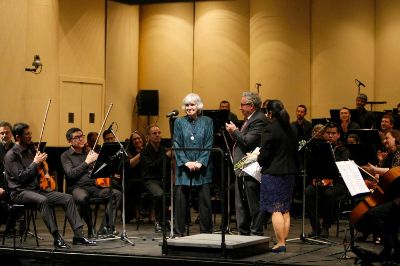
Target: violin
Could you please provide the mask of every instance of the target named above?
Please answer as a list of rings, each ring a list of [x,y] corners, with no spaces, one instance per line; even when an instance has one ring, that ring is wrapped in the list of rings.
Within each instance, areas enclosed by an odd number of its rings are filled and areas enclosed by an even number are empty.
[[[95,182],[97,187],[105,188],[109,188],[110,186],[111,179],[107,177],[108,178],[96,178]]]
[[[48,169],[49,171],[48,165],[46,161],[44,161],[38,166],[38,170],[40,174],[40,188],[42,191],[46,191],[50,192],[51,191],[55,191],[57,186],[55,181],[54,176],[49,175]]]
[[[333,184],[333,179],[329,179],[326,178],[322,179],[313,179],[312,182],[313,186],[317,186],[318,184],[318,186],[323,187],[332,186]]]
[[[376,186],[371,195],[366,197],[354,207],[350,215],[349,220],[352,225],[357,226],[363,217],[370,209],[375,207],[386,202],[391,199],[391,192],[395,191],[391,186],[394,182],[400,175],[400,167],[393,167],[382,176],[379,180]]]
[[[46,191],[50,192],[51,191],[55,191],[57,186],[55,180],[53,176],[49,175],[49,169],[48,165],[46,161],[44,161],[38,165],[38,170],[40,175],[39,186],[42,191]],[[40,152],[41,143],[45,125],[47,118],[48,113],[51,102],[51,99],[49,99],[45,114],[44,120],[43,122],[41,131],[38,145],[36,148],[36,152]]]

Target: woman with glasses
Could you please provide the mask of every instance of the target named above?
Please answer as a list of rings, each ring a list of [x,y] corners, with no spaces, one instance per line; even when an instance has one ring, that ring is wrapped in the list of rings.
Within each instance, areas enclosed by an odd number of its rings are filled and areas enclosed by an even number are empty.
[[[134,131],[130,136],[128,146],[126,150],[128,155],[127,160],[128,158],[129,162],[125,163],[126,167],[126,174],[125,189],[126,187],[125,196],[125,201],[126,205],[125,212],[125,217],[128,222],[135,218],[136,220],[141,219],[140,214],[139,205],[140,199],[140,195],[142,191],[140,155],[140,153],[145,146],[146,140],[143,134],[138,131]]]

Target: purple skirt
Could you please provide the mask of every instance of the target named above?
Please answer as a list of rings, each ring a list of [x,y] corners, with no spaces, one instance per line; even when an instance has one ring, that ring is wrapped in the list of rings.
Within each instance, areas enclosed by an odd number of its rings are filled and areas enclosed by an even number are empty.
[[[284,213],[289,211],[292,200],[292,197],[295,180],[295,175],[289,175],[275,176],[267,174],[262,176],[261,181],[260,202],[260,206],[262,210],[270,213],[276,212],[280,212]]]

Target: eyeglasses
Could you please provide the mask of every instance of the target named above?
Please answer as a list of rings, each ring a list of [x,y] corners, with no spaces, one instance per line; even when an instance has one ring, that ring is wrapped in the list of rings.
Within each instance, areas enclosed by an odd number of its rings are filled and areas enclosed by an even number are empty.
[[[252,103],[241,103],[241,106],[247,106],[245,105],[249,106],[253,104]]]
[[[83,135],[79,135],[71,138],[74,140],[77,140],[84,139],[85,135],[81,134]]]

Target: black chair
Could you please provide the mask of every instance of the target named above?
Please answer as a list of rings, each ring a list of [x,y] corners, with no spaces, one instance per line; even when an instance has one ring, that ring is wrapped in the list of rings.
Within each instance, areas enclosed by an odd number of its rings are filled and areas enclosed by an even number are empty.
[[[5,186],[6,196],[4,200],[7,208],[8,214],[6,223],[6,227],[3,235],[2,244],[4,246],[6,237],[11,234],[13,235],[14,249],[16,244],[16,237],[17,233],[15,227],[18,219],[22,218],[22,222],[19,229],[20,243],[22,243],[23,235],[26,242],[27,235],[29,231],[31,222],[32,222],[33,226],[36,243],[37,247],[39,247],[39,244],[35,219],[36,215],[37,207],[35,206],[29,206],[21,204],[16,204],[11,201],[9,188],[6,174],[4,172]]]
[[[336,237],[338,237],[339,233],[339,229],[340,219],[345,219],[348,221],[349,216],[351,212],[352,208],[351,195],[350,197],[349,193],[347,193],[341,197],[337,199],[337,213],[336,220],[337,218],[336,225]]]
[[[136,217],[137,232],[139,229],[139,227],[142,222],[143,224],[143,220],[142,218],[147,211],[146,210],[147,206],[152,206],[153,196],[150,192],[141,190],[143,191],[142,192],[140,195],[138,206],[138,215],[140,216]],[[152,210],[150,209],[148,210],[149,214],[149,222],[151,222],[150,213]]]
[[[93,206],[94,206],[94,218],[93,227],[96,228],[98,213],[99,210],[101,206],[104,206],[104,209],[106,209],[109,202],[111,198],[111,196],[102,198],[96,197],[91,197],[89,200],[90,205]],[[63,226],[63,231],[62,235],[64,236],[65,235],[67,220],[67,216],[65,215]],[[63,182],[63,193],[67,193],[66,190],[66,182],[65,177],[64,175]]]

